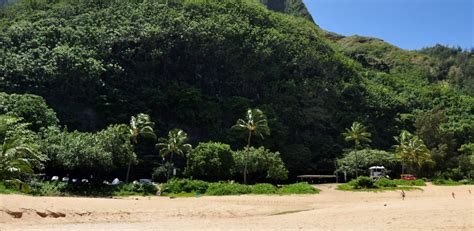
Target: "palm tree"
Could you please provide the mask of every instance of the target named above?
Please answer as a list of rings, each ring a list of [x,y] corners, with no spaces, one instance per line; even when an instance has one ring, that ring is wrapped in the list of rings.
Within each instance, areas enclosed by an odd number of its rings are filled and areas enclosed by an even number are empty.
[[[423,165],[431,160],[431,155],[429,150],[422,140],[417,136],[413,135],[407,131],[402,131],[398,137],[394,137],[399,144],[395,145],[395,149],[398,157],[402,160],[402,173],[404,173],[404,169],[408,166],[415,168],[419,174]]]
[[[187,143],[187,134],[182,130],[177,128],[170,131],[169,132],[167,137],[159,138],[159,142],[157,143],[155,147],[163,157],[170,156],[169,160],[172,164],[174,154],[184,156],[186,152],[188,152],[193,147]],[[167,179],[169,179],[169,174],[167,174]]]
[[[0,154],[0,180],[12,181],[14,183],[20,186],[20,190],[21,189],[27,189],[27,187],[21,187],[22,186],[28,186],[19,179],[21,175],[26,174],[33,174],[35,168],[39,168],[43,167],[42,162],[48,159],[43,155],[38,152],[33,148],[27,145],[22,143],[20,139],[5,139],[1,147]]]
[[[246,119],[238,119],[236,123],[232,128],[232,129],[245,131],[248,135],[247,144],[247,150],[250,150],[251,140],[253,135],[259,136],[263,139],[265,135],[270,135],[270,130],[265,114],[261,110],[257,109],[247,109]],[[244,162],[244,170],[243,175],[245,185],[247,182],[247,169],[248,151]]]
[[[156,139],[156,135],[155,135],[153,127],[154,127],[154,123],[151,120],[150,116],[146,114],[141,113],[139,114],[131,117],[129,125],[130,139],[135,146],[138,142],[138,137],[140,136],[146,138]],[[128,184],[132,160],[130,160],[128,165],[126,177],[126,181]]]
[[[346,131],[342,134],[344,137],[345,141],[352,142],[354,142],[354,149],[356,150],[363,146],[363,143],[370,143],[371,141],[370,136],[371,138],[371,133],[370,133],[366,131],[366,127],[362,124],[358,122],[354,122],[349,130],[349,128],[346,128]]]

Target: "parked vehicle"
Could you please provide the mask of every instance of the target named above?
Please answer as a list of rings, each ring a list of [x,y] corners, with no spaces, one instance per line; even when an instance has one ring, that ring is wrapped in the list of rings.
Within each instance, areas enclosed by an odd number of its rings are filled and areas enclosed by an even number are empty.
[[[413,176],[415,175],[407,174],[401,174],[401,177],[399,177],[403,180],[417,180],[417,177]]]

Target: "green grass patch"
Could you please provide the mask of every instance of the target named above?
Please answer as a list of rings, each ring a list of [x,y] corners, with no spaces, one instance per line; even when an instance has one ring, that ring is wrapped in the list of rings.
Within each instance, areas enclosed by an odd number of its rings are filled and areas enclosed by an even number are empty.
[[[349,182],[345,184],[339,185],[337,188],[338,190],[349,191],[377,192],[395,190],[423,190],[413,186],[424,186],[426,185],[423,180],[390,180],[385,178],[377,179],[379,180],[374,180],[369,177],[361,176],[356,179],[354,179]]]
[[[384,187],[380,188],[355,188],[351,185],[347,183],[345,184],[338,185],[336,189],[339,190],[343,191],[362,192],[381,192],[386,191],[403,190],[408,191],[415,190],[419,190],[423,191],[424,190],[418,187],[408,186]]]
[[[294,183],[296,184],[285,185],[280,188],[278,192],[280,194],[286,195],[291,194],[315,194],[320,192],[320,190],[315,188],[307,183]]]
[[[410,180],[394,179],[395,180],[391,180],[397,185],[408,186],[426,186],[426,184],[424,180],[420,179],[414,180]]]
[[[173,198],[185,198],[198,197],[203,195],[197,192],[182,192],[180,193],[165,193],[160,195],[163,196]]]
[[[461,183],[465,185],[474,185],[474,179],[462,179],[464,180],[460,180],[459,183]]]
[[[179,197],[195,197],[197,192],[201,195],[215,196],[234,195],[243,195],[247,194],[262,195],[277,195],[300,194],[310,194],[319,193],[319,190],[306,183],[300,183],[285,185],[279,188],[271,184],[266,183],[251,185],[246,185],[230,182],[222,182],[210,183],[202,181],[183,179],[174,179],[162,185],[162,196]]]
[[[463,185],[463,183],[461,182],[451,180],[443,179],[436,179],[431,182],[435,185],[442,186],[454,186]]]

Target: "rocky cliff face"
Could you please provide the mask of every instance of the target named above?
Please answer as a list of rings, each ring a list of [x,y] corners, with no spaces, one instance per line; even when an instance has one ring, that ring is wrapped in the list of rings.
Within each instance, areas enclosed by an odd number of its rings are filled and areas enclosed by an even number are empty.
[[[274,11],[285,13],[306,18],[314,22],[313,19],[302,0],[259,0],[270,9]]]

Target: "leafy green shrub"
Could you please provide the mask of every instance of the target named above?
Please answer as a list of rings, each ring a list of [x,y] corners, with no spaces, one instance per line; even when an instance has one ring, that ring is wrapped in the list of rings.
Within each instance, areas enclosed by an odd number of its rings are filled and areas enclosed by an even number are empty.
[[[375,188],[378,187],[374,185],[375,183],[373,179],[369,177],[365,176],[359,176],[357,179],[351,180],[348,184],[354,188],[356,189],[363,188]]]
[[[287,185],[282,186],[279,190],[279,193],[284,194],[310,194],[319,193],[319,190],[315,188],[307,183],[303,182],[304,183],[298,183]]]
[[[170,180],[162,186],[162,191],[165,193],[180,193],[185,192],[189,193],[194,192],[205,193],[208,188],[209,184],[209,183],[200,180],[180,179],[176,179],[176,178]]]
[[[18,189],[12,185],[5,182],[0,182],[0,194],[6,194],[15,193],[19,193]]]
[[[248,148],[250,149],[245,148],[244,150],[235,151],[233,155],[235,163],[235,172],[243,174],[245,167],[245,163],[247,163],[248,178],[264,178],[278,180],[284,180],[288,178],[288,172],[282,159],[279,152],[272,152],[264,147],[260,147],[257,149],[253,147]]]
[[[49,196],[61,196],[66,194],[67,190],[67,184],[62,182],[33,182],[31,185],[32,191],[30,192],[34,195]]]
[[[1,92],[0,95],[0,114],[4,114],[15,117],[23,118],[23,122],[31,124],[31,129],[34,131],[38,131],[42,128],[45,128],[51,126],[56,126],[59,121],[57,117],[55,112],[47,105],[45,100],[40,96],[33,95],[29,94],[8,94]]]
[[[375,182],[375,186],[380,188],[393,187],[397,187],[397,186],[396,182],[393,181],[385,178],[381,178],[379,179]]]
[[[130,139],[129,129],[123,125],[110,125],[105,129],[96,133],[86,133],[75,131],[74,132],[62,131],[57,128],[50,128],[43,131],[43,136],[47,138],[41,140],[40,151],[48,156],[49,160],[49,165],[59,169],[63,169],[67,171],[87,173],[91,172],[104,176],[112,171],[122,169],[120,168],[126,166],[130,163],[136,163],[136,157]],[[87,177],[88,173],[76,177]]]
[[[462,179],[464,180],[460,180],[459,183],[467,185],[474,184],[474,179]]]
[[[201,143],[189,153],[187,160],[187,166],[185,170],[185,175],[192,176],[193,178],[211,181],[214,181],[228,179],[232,176],[232,169],[234,165],[233,153],[229,145],[221,143],[211,142],[207,142],[205,143]]]
[[[115,187],[113,195],[118,196],[142,195],[155,195],[157,191],[157,187],[155,185],[151,184],[143,184],[141,183],[135,184],[131,183],[133,184],[121,184]]]
[[[271,184],[265,183],[263,184],[258,184],[251,186],[251,193],[254,194],[275,194],[278,192],[278,188]]]
[[[426,184],[424,180],[422,179],[413,180],[409,180],[395,179],[396,180],[392,180],[396,185],[411,186],[426,186]]]
[[[75,184],[68,184],[61,182],[39,182],[33,181],[35,182],[30,183],[31,190],[31,194],[35,195],[46,196],[63,196],[67,195],[88,196],[117,196],[146,195],[152,195],[156,194],[157,190],[156,186],[151,184],[132,184],[134,183],[126,184],[115,185],[95,184],[83,184],[79,183]]]
[[[464,176],[464,175],[460,168],[451,168],[453,169],[448,169],[444,171],[436,173],[434,178],[437,179],[450,179],[455,181],[462,180]]]
[[[207,195],[235,195],[248,194],[252,192],[251,187],[247,185],[244,185],[236,183],[228,183],[220,182],[218,183],[210,183],[208,188],[206,192]]]
[[[461,185],[462,183],[448,179],[436,179],[431,182],[435,185]]]

